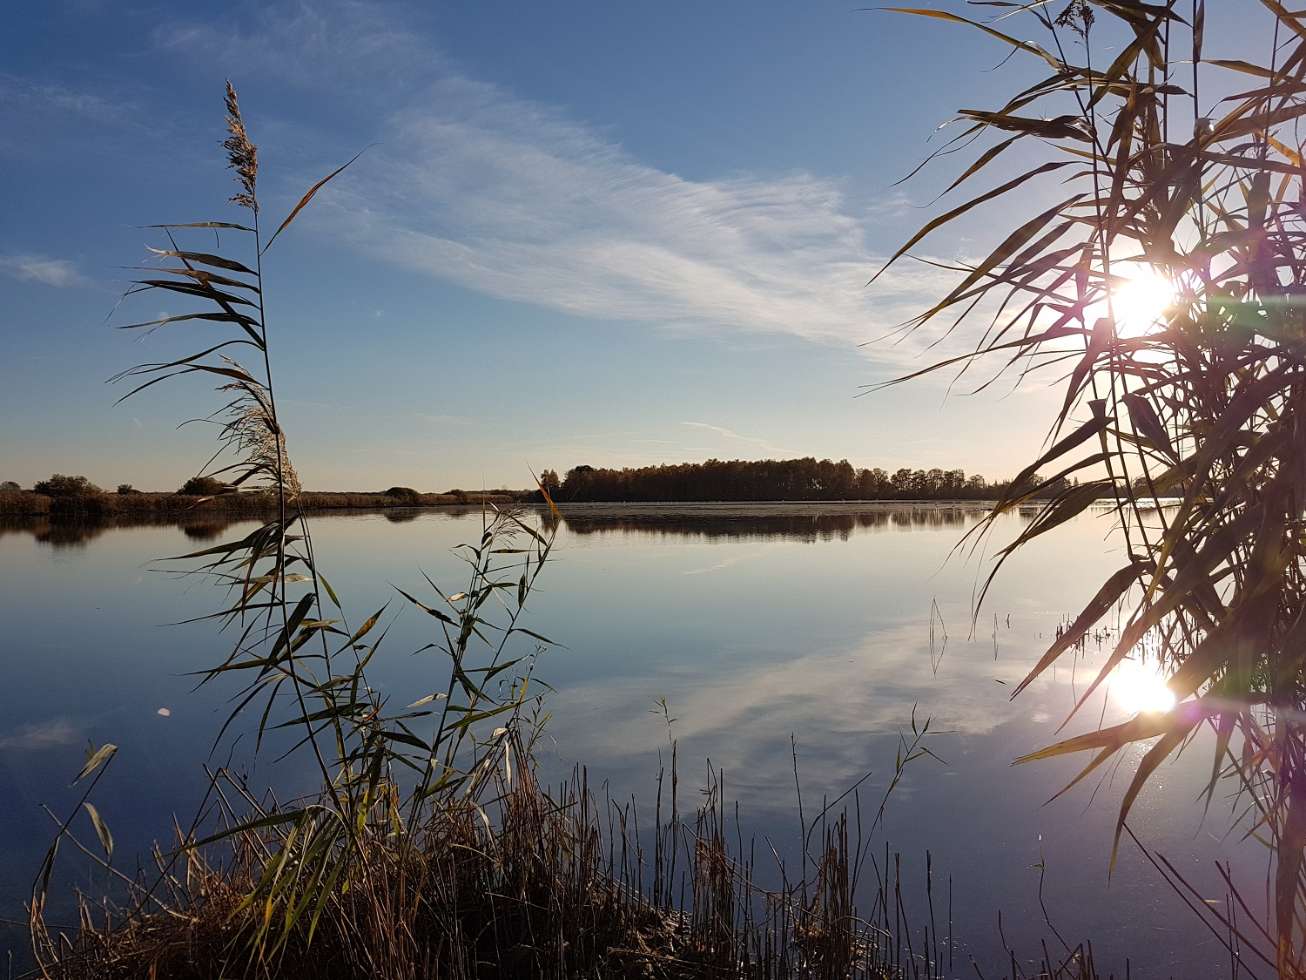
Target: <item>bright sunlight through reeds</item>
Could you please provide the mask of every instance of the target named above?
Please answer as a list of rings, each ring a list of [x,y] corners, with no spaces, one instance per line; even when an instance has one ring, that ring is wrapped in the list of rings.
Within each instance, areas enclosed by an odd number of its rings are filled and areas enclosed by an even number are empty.
[[[1166,684],[1164,670],[1153,660],[1125,660],[1118,666],[1111,679],[1110,690],[1112,701],[1130,715],[1142,713],[1164,713],[1172,709],[1176,703],[1175,695]]]
[[[1120,283],[1111,290],[1111,304],[1115,319],[1117,336],[1126,339],[1146,335],[1163,326],[1166,319],[1176,305],[1178,294],[1175,283],[1153,266],[1135,264],[1118,273]]]

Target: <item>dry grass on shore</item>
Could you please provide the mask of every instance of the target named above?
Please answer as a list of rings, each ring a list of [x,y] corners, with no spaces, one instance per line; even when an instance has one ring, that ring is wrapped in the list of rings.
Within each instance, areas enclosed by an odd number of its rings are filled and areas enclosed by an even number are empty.
[[[130,912],[84,905],[78,932],[55,936],[33,922],[43,975],[54,980],[208,980],[213,977],[419,980],[423,978],[724,978],[847,980],[938,979],[963,967],[947,922],[934,922],[934,901],[942,914],[950,897],[929,880],[930,921],[907,920],[897,856],[875,849],[859,800],[848,811],[824,813],[802,832],[808,859],[795,877],[754,865],[754,856],[770,849],[735,838],[718,773],[688,821],[677,810],[675,765],[659,779],[654,823],[641,830],[634,804],[594,794],[582,769],[552,793],[537,783],[530,768],[513,765],[530,750],[514,737],[503,741],[496,765],[473,795],[442,796],[420,834],[401,840],[383,817],[366,821],[345,854],[309,870],[285,861],[318,829],[257,805],[244,784],[223,769],[214,774],[208,817],[225,828],[260,822],[225,839],[222,854],[194,848],[197,831],[178,835],[176,852],[155,854],[161,874],[130,883]],[[1010,964],[1012,977],[1094,980],[1092,947],[1081,946]],[[94,845],[71,840],[85,854],[94,855]],[[758,874],[780,879],[761,887]]]

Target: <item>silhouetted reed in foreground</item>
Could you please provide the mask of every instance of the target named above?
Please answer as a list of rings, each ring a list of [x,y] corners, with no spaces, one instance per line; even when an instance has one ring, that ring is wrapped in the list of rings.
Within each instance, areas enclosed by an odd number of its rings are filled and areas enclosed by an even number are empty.
[[[1007,209],[987,254],[950,264],[958,283],[903,330],[935,329],[938,338],[973,325],[974,349],[915,373],[955,369],[955,384],[986,388],[998,378],[973,378],[984,362],[1015,380],[1048,368],[1062,392],[1044,447],[993,508],[993,518],[1041,492],[1032,474],[1084,480],[1053,495],[995,563],[1105,498],[1112,500],[1128,556],[1014,692],[1051,667],[1120,603],[1128,609],[1125,627],[1097,676],[1079,692],[1078,711],[1146,637],[1156,637],[1176,706],[1080,733],[1017,761],[1088,752],[1079,781],[1138,750],[1139,763],[1121,799],[1115,839],[1118,850],[1132,806],[1164,761],[1189,747],[1204,729],[1213,750],[1206,804],[1227,776],[1232,823],[1251,830],[1270,847],[1271,915],[1238,914],[1237,940],[1245,951],[1273,950],[1267,966],[1283,978],[1306,976],[1306,588],[1306,458],[1305,237],[1306,13],[1270,0],[1241,9],[1239,38],[1260,55],[1229,49],[1230,37],[1207,34],[1204,0],[1155,3],[1073,0],[1019,5],[982,23],[944,10],[900,9],[902,13],[971,26],[1033,69],[1036,80],[991,109],[961,108],[956,133],[932,157],[972,151],[975,156],[944,194],[988,178],[1003,163],[1020,158],[1019,169],[929,221],[884,266],[906,259],[928,237],[992,201]],[[1217,930],[1227,927],[1226,911],[1198,902],[1195,907]],[[1143,509],[1163,496],[1175,498],[1175,507]]]

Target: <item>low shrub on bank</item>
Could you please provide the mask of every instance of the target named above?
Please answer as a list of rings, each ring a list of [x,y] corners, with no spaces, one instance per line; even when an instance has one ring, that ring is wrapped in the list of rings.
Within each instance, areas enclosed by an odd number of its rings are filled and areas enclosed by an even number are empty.
[[[200,475],[189,478],[175,493],[186,496],[214,496],[228,492],[230,488],[222,481],[214,477]]]
[[[53,497],[83,497],[100,495],[103,491],[86,477],[81,475],[71,476],[60,474],[55,474],[46,480],[38,481],[32,489],[36,493]]]
[[[38,516],[50,513],[52,498],[27,491],[15,490],[0,491],[0,515],[9,516]]]

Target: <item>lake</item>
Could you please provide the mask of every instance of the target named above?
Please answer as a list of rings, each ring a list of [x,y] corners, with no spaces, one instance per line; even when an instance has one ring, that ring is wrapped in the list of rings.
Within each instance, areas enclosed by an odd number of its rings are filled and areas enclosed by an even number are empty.
[[[555,688],[539,762],[544,775],[560,779],[578,762],[588,767],[590,783],[651,806],[668,727],[657,700],[665,698],[679,750],[682,801],[707,781],[708,764],[724,770],[728,797],[738,803],[743,832],[793,855],[799,833],[794,767],[808,815],[861,779],[863,809],[875,809],[892,773],[900,734],[929,719],[931,757],[912,762],[889,802],[883,837],[902,857],[909,909],[923,909],[925,855],[929,851],[939,905],[951,880],[955,975],[1003,975],[1009,944],[1028,959],[1041,939],[1060,947],[1043,914],[1069,941],[1092,940],[1099,964],[1136,977],[1229,975],[1228,955],[1127,839],[1110,881],[1107,872],[1117,806],[1142,750],[1045,807],[1086,760],[1076,757],[1012,767],[1012,758],[1049,743],[1110,647],[1094,643],[1049,671],[1013,701],[1010,693],[1065,623],[1125,559],[1107,510],[1082,515],[1037,542],[1005,566],[972,628],[972,602],[988,566],[981,555],[952,550],[984,512],[976,505],[734,505],[577,505],[565,509],[554,557],[530,603],[527,626],[560,644],[542,656],[536,674]],[[121,747],[95,797],[118,842],[117,864],[169,833],[173,811],[185,822],[206,785],[203,769],[235,683],[195,688],[192,672],[220,660],[227,648],[210,627],[166,625],[214,610],[222,595],[210,584],[164,571],[152,561],[243,535],[249,522],[92,528],[13,520],[0,526],[0,617],[5,678],[0,703],[0,917],[17,920],[54,827],[42,804],[61,814],[77,800],[68,784],[82,764],[87,740]],[[464,584],[452,547],[481,534],[477,511],[429,510],[321,516],[312,521],[318,562],[356,621],[396,597],[393,585],[421,595],[425,572],[451,592]],[[1205,818],[1197,798],[1211,766],[1209,742],[1200,739],[1157,775],[1134,806],[1129,826],[1214,902],[1226,897],[1213,863],[1225,860],[1250,895],[1264,893],[1264,854],[1228,834],[1231,807],[1222,789]],[[400,601],[389,608],[399,614],[370,677],[402,705],[436,689],[442,666],[426,652],[430,622]],[[1159,680],[1149,664],[1129,663],[1125,675],[1066,725],[1064,736],[1122,719],[1158,697]],[[213,760],[245,759],[255,785],[302,786],[304,760],[253,765],[240,741],[220,747]],[[1009,542],[1030,517],[1014,513],[999,522],[986,554]],[[92,886],[99,880],[68,858],[69,875]],[[21,931],[10,926],[5,945],[21,945]]]

